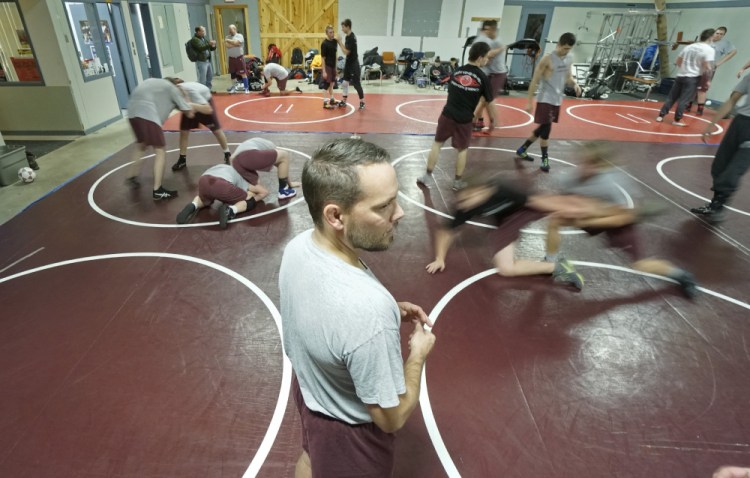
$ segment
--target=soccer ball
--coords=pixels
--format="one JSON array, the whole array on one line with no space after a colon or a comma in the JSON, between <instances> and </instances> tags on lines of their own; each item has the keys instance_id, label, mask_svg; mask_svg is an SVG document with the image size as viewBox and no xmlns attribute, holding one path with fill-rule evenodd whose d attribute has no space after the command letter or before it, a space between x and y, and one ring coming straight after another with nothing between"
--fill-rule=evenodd
<instances>
[{"instance_id":1,"label":"soccer ball","mask_svg":"<svg viewBox=\"0 0 750 478\"><path fill-rule=\"evenodd\" d=\"M36 177L35 171L29 167L21 167L18 172L18 176L21 181L25 183L30 183L34 181Z\"/></svg>"}]
</instances>

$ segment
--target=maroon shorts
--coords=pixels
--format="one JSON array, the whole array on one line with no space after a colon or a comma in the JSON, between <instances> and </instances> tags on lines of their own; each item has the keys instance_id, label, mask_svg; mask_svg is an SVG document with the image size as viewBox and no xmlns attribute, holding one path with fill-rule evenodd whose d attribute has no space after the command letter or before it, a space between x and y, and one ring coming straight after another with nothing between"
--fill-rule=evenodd
<instances>
[{"instance_id":1,"label":"maroon shorts","mask_svg":"<svg viewBox=\"0 0 750 478\"><path fill-rule=\"evenodd\" d=\"M447 141L447 139L452 138L452 147L460 151L468 148L470 143L472 132L472 122L461 124L444 114L441 114L435 135L435 141L441 143Z\"/></svg>"},{"instance_id":2,"label":"maroon shorts","mask_svg":"<svg viewBox=\"0 0 750 478\"><path fill-rule=\"evenodd\" d=\"M292 393L300 415L302 428L302 448L309 454L313 477L346 477L373 478L392 477L394 463L395 435L384 432L373 423L352 425L311 410L306 407L296 376L292 382Z\"/></svg>"},{"instance_id":3,"label":"maroon shorts","mask_svg":"<svg viewBox=\"0 0 750 478\"><path fill-rule=\"evenodd\" d=\"M715 69L711 69L700 76L698 81L697 88L698 91L707 92L710 87L710 85L715 73Z\"/></svg>"},{"instance_id":4,"label":"maroon shorts","mask_svg":"<svg viewBox=\"0 0 750 478\"><path fill-rule=\"evenodd\" d=\"M247 199L247 192L224 179L209 175L204 175L199 178L198 185L198 195L204 206L209 206L215 200L232 205L243 200Z\"/></svg>"},{"instance_id":5,"label":"maroon shorts","mask_svg":"<svg viewBox=\"0 0 750 478\"><path fill-rule=\"evenodd\" d=\"M216 115L216 110L212 97L209 101L209 104L213 110L211 114L204 114L196 112L193 118L188 118L183 112L180 124L180 131L187 131L198 128L201 124L206 126L210 131L215 131L221 128L220 124Z\"/></svg>"},{"instance_id":6,"label":"maroon shorts","mask_svg":"<svg viewBox=\"0 0 750 478\"><path fill-rule=\"evenodd\" d=\"M135 118L129 118L130 125L136 138L137 143L156 148L165 148L165 137L162 128L157 124L151 121L137 117Z\"/></svg>"},{"instance_id":7,"label":"maroon shorts","mask_svg":"<svg viewBox=\"0 0 750 478\"><path fill-rule=\"evenodd\" d=\"M503 249L518 239L520 235L521 230L531 223L547 216L547 213L524 207L507 217L498 225L498 229L491 234L493 247L497 247L498 251Z\"/></svg>"},{"instance_id":8,"label":"maroon shorts","mask_svg":"<svg viewBox=\"0 0 750 478\"><path fill-rule=\"evenodd\" d=\"M620 249L629 255L633 262L643 259L643 254L639 236L635 225L631 224L622 227L605 229L593 228L587 228L583 230L590 235L606 234L608 244L612 247Z\"/></svg>"},{"instance_id":9,"label":"maroon shorts","mask_svg":"<svg viewBox=\"0 0 750 478\"><path fill-rule=\"evenodd\" d=\"M245 72L244 56L240 56L238 57L229 57L228 60L229 71L232 78L239 76Z\"/></svg>"},{"instance_id":10,"label":"maroon shorts","mask_svg":"<svg viewBox=\"0 0 750 478\"><path fill-rule=\"evenodd\" d=\"M556 106L551 104L541 102L537 102L535 111L534 122L537 124L542 124L557 123L559 118L560 106Z\"/></svg>"},{"instance_id":11,"label":"maroon shorts","mask_svg":"<svg viewBox=\"0 0 750 478\"><path fill-rule=\"evenodd\" d=\"M278 87L280 91L285 91L287 82L288 81L288 77L287 77L283 79L276 79L276 82Z\"/></svg>"},{"instance_id":12,"label":"maroon shorts","mask_svg":"<svg viewBox=\"0 0 750 478\"><path fill-rule=\"evenodd\" d=\"M500 91L504 91L507 79L507 73L497 73L489 75L493 98L497 97Z\"/></svg>"},{"instance_id":13,"label":"maroon shorts","mask_svg":"<svg viewBox=\"0 0 750 478\"><path fill-rule=\"evenodd\" d=\"M335 67L327 66L328 65L324 66L324 71L326 72L327 78L325 81L330 84L331 84L335 81L336 77L336 69Z\"/></svg>"},{"instance_id":14,"label":"maroon shorts","mask_svg":"<svg viewBox=\"0 0 750 478\"><path fill-rule=\"evenodd\" d=\"M275 149L273 150L248 150L241 153L234 157L232 161L232 165L239 174L247 181L251 184L256 185L259 177L257 171L270 171L276 162L278 154Z\"/></svg>"}]
</instances>

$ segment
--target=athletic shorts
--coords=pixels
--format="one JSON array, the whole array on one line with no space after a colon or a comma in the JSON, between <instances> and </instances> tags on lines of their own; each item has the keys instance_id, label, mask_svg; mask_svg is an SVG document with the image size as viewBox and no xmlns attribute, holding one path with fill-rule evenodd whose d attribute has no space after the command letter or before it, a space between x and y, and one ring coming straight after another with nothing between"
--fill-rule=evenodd
<instances>
[{"instance_id":1,"label":"athletic shorts","mask_svg":"<svg viewBox=\"0 0 750 478\"><path fill-rule=\"evenodd\" d=\"M643 259L643 253L639 235L635 225L631 224L622 227L602 229L596 228L585 228L584 231L591 235L605 234L609 245L615 248L620 249L630 257L632 262Z\"/></svg>"},{"instance_id":2,"label":"athletic shorts","mask_svg":"<svg viewBox=\"0 0 750 478\"><path fill-rule=\"evenodd\" d=\"M711 82L715 74L715 69L711 69L700 76L698 82L697 87L697 91L707 92L710 87Z\"/></svg>"},{"instance_id":3,"label":"athletic shorts","mask_svg":"<svg viewBox=\"0 0 750 478\"><path fill-rule=\"evenodd\" d=\"M327 78L326 80L323 80L322 71L321 74L321 81L326 83L328 85L332 84L335 81L336 77L336 68L335 66L331 67L326 65L325 67L324 65L324 71L326 72Z\"/></svg>"},{"instance_id":4,"label":"athletic shorts","mask_svg":"<svg viewBox=\"0 0 750 478\"><path fill-rule=\"evenodd\" d=\"M491 232L491 240L493 245L499 251L516 241L520 236L521 230L531 223L546 217L547 213L524 207L523 207L501 221L498 225L498 229Z\"/></svg>"},{"instance_id":5,"label":"athletic shorts","mask_svg":"<svg viewBox=\"0 0 750 478\"><path fill-rule=\"evenodd\" d=\"M211 114L204 114L196 112L193 118L188 118L183 112L180 124L180 131L187 131L198 128L201 124L206 126L210 131L215 131L221 128L218 118L216 114L216 110L212 97L209 101L209 104L213 110Z\"/></svg>"},{"instance_id":6,"label":"athletic shorts","mask_svg":"<svg viewBox=\"0 0 750 478\"><path fill-rule=\"evenodd\" d=\"M560 106L556 106L548 103L538 102L537 103L535 111L534 122L537 124L544 124L557 123L559 118Z\"/></svg>"},{"instance_id":7,"label":"athletic shorts","mask_svg":"<svg viewBox=\"0 0 750 478\"><path fill-rule=\"evenodd\" d=\"M244 151L233 158L232 165L237 172L247 181L253 185L257 185L259 177L257 171L270 171L276 162L278 154L274 148L273 150L250 150Z\"/></svg>"},{"instance_id":8,"label":"athletic shorts","mask_svg":"<svg viewBox=\"0 0 750 478\"><path fill-rule=\"evenodd\" d=\"M232 205L243 200L247 199L247 192L224 179L209 175L204 175L199 178L198 185L198 195L204 206L208 206L216 200Z\"/></svg>"},{"instance_id":9,"label":"athletic shorts","mask_svg":"<svg viewBox=\"0 0 750 478\"><path fill-rule=\"evenodd\" d=\"M137 143L156 148L165 148L165 137L161 126L151 121L137 117L135 118L129 118L130 125L136 138Z\"/></svg>"},{"instance_id":10,"label":"athletic shorts","mask_svg":"<svg viewBox=\"0 0 750 478\"><path fill-rule=\"evenodd\" d=\"M444 114L440 115L434 141L442 143L452 137L452 147L460 151L468 148L470 143L472 132L472 123L470 122L461 124Z\"/></svg>"},{"instance_id":11,"label":"athletic shorts","mask_svg":"<svg viewBox=\"0 0 750 478\"><path fill-rule=\"evenodd\" d=\"M312 477L344 477L375 478L392 477L394 465L395 435L384 432L373 423L352 425L311 410L306 407L296 376L292 380L292 393L300 415L302 428L302 447L309 456L312 468Z\"/></svg>"},{"instance_id":12,"label":"athletic shorts","mask_svg":"<svg viewBox=\"0 0 750 478\"><path fill-rule=\"evenodd\" d=\"M493 98L497 97L500 91L504 91L506 83L507 77L507 73L495 73L489 75Z\"/></svg>"},{"instance_id":13,"label":"athletic shorts","mask_svg":"<svg viewBox=\"0 0 750 478\"><path fill-rule=\"evenodd\" d=\"M228 59L229 71L232 78L240 77L245 71L244 56L237 57L231 57Z\"/></svg>"},{"instance_id":14,"label":"athletic shorts","mask_svg":"<svg viewBox=\"0 0 750 478\"><path fill-rule=\"evenodd\" d=\"M276 82L279 90L281 91L285 91L288 79L288 75L286 78L282 79L276 79Z\"/></svg>"},{"instance_id":15,"label":"athletic shorts","mask_svg":"<svg viewBox=\"0 0 750 478\"><path fill-rule=\"evenodd\" d=\"M360 66L358 62L353 62L352 64L346 63L344 68L343 75L343 79L348 82L353 83L359 81L361 76L361 70Z\"/></svg>"}]
</instances>

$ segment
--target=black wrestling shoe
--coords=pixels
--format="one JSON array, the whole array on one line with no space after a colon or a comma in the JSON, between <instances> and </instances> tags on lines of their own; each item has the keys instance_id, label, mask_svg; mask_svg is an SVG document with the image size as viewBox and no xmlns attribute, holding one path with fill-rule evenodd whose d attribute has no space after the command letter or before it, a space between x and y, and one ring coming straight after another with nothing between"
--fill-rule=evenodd
<instances>
[{"instance_id":1,"label":"black wrestling shoe","mask_svg":"<svg viewBox=\"0 0 750 478\"><path fill-rule=\"evenodd\" d=\"M177 215L176 220L177 224L186 224L190 222L196 215L198 211L195 205L191 202L186 205L181 212Z\"/></svg>"},{"instance_id":2,"label":"black wrestling shoe","mask_svg":"<svg viewBox=\"0 0 750 478\"><path fill-rule=\"evenodd\" d=\"M153 191L153 195L152 196L154 200L170 199L174 198L178 196L178 191L168 190L162 187L158 189Z\"/></svg>"}]
</instances>

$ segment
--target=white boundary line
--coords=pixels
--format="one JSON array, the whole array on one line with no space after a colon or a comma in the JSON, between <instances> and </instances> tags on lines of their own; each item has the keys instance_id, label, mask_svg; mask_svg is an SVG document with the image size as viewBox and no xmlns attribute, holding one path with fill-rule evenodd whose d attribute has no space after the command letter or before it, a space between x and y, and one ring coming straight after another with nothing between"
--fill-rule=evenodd
<instances>
[{"instance_id":1,"label":"white boundary line","mask_svg":"<svg viewBox=\"0 0 750 478\"><path fill-rule=\"evenodd\" d=\"M409 116L402 112L400 108L414 103L439 101L444 103L447 100L439 98L434 98L430 99L424 99L411 101L402 103L396 106L396 113L405 118L408 119L426 124L437 125L437 122L424 120ZM532 123L534 118L531 114L522 109L498 103L493 103L497 106L506 108L518 111L528 116L529 118L525 123L516 125L504 126L495 126L495 129L509 129L522 127Z\"/></svg>"},{"instance_id":2,"label":"white boundary line","mask_svg":"<svg viewBox=\"0 0 750 478\"><path fill-rule=\"evenodd\" d=\"M432 409L427 386L426 373L427 365L424 366L421 377L421 391L419 399L420 406L428 434L445 471L449 478L457 478L461 476L442 438ZM455 286L444 295L428 316L435 326L441 313L451 300L466 288L482 279L496 274L495 269L489 269L466 279ZM575 265L580 266L615 270L675 283L672 279L619 266L598 263L579 261L570 261ZM750 310L750 304L698 286L697 290Z\"/></svg>"},{"instance_id":3,"label":"white boundary line","mask_svg":"<svg viewBox=\"0 0 750 478\"><path fill-rule=\"evenodd\" d=\"M278 111L282 106L282 104L280 103L273 112L274 114L278 112Z\"/></svg>"},{"instance_id":4,"label":"white boundary line","mask_svg":"<svg viewBox=\"0 0 750 478\"><path fill-rule=\"evenodd\" d=\"M0 270L0 274L11 268L19 263L32 256L45 249L43 248L45 247L41 247L36 250L22 257L4 268Z\"/></svg>"},{"instance_id":5,"label":"white boundary line","mask_svg":"<svg viewBox=\"0 0 750 478\"><path fill-rule=\"evenodd\" d=\"M699 158L709 158L713 159L713 156L707 155L687 155L683 156L679 156L666 158L659 162L656 167L658 172L663 179L678 189L690 195L707 202L711 201L707 198L699 195L679 185L670 179L663 170L663 166L669 162L680 159ZM750 216L750 213L728 206L724 206L727 209L746 216Z\"/></svg>"},{"instance_id":6,"label":"white boundary line","mask_svg":"<svg viewBox=\"0 0 750 478\"><path fill-rule=\"evenodd\" d=\"M277 122L265 120L256 120L240 118L233 115L228 111L235 107L247 103L258 101L278 100L280 98L259 98L246 100L235 103L225 108L224 113L226 116L235 120L244 122L261 124L284 125L306 124L319 123L338 120L351 115L357 110L351 105L347 103L347 108L348 112L345 114L319 120L301 121L293 121ZM302 98L320 101L321 97L299 96L294 96L293 99L300 99Z\"/></svg>"},{"instance_id":7,"label":"white boundary line","mask_svg":"<svg viewBox=\"0 0 750 478\"><path fill-rule=\"evenodd\" d=\"M651 123L650 121L635 115L628 113L625 115L628 116L632 118L634 118L645 124L649 124Z\"/></svg>"},{"instance_id":8,"label":"white boundary line","mask_svg":"<svg viewBox=\"0 0 750 478\"><path fill-rule=\"evenodd\" d=\"M280 430L287 404L291 386L292 368L283 348L283 337L280 313L271 300L260 288L243 276L236 272L221 265L202 259L185 255L167 253L137 252L135 253L123 253L92 256L73 259L45 265L8 276L0 279L0 284L21 277L57 267L92 261L125 258L162 258L181 260L205 266L223 273L235 279L253 292L269 310L277 327L282 351L282 378L278 397L272 417L265 435L257 451L244 474L243 478L255 477L264 463Z\"/></svg>"},{"instance_id":9,"label":"white boundary line","mask_svg":"<svg viewBox=\"0 0 750 478\"><path fill-rule=\"evenodd\" d=\"M579 104L568 107L566 111L569 115L579 120L599 126L637 133L643 134L669 136L686 137L701 137L703 133L671 133L655 131L647 131L616 126L598 122L580 117L573 113L573 110L577 108L598 107L632 108L658 112L658 109L650 108L639 106L620 105L614 104ZM718 129L710 135L716 135L721 134L724 130L719 124L714 125ZM686 115L693 119L707 123L711 122L703 118Z\"/></svg>"},{"instance_id":10,"label":"white boundary line","mask_svg":"<svg viewBox=\"0 0 750 478\"><path fill-rule=\"evenodd\" d=\"M398 195L403 199L427 211L439 216L449 219L453 219L454 217L446 213L437 210L415 200L408 196L399 189ZM403 160L414 155L431 151L429 150L420 150L400 156L400 157L391 162L394 167ZM515 150L491 147L469 147L470 150L485 150L509 152L515 154ZM497 227L491 225L473 221L467 221L467 224L489 229L497 229ZM586 232L578 229L562 229L561 234L571 235L572 234L586 234ZM629 208L633 208L634 204L630 195L621 187L617 185L625 197ZM545 235L547 231L523 228L521 232L540 235ZM549 160L573 167L577 167L575 164L562 160L550 157ZM453 148L448 147L444 147L440 150L448 150Z\"/></svg>"},{"instance_id":11,"label":"white boundary line","mask_svg":"<svg viewBox=\"0 0 750 478\"><path fill-rule=\"evenodd\" d=\"M102 175L91 187L88 194L88 202L92 209L99 214L111 220L125 224L143 227L164 228L181 228L194 227L215 226L219 224L218 221L199 223L181 224L166 224L148 223L130 220L119 217L105 211L94 201L94 194L97 188L102 181L115 172L132 164L132 160ZM229 221L232 222L238 222L250 220L284 210L304 200L303 194L300 188L297 197L287 204L271 210L256 214L242 216ZM299 154L309 159L310 155L291 149L277 146L276 148ZM219 146L215 144L208 144L206 145L198 145L189 147L188 149ZM145 159L155 156L153 154L142 157ZM173 149L165 152L170 153L179 149ZM228 143L228 145L237 145L241 143Z\"/></svg>"},{"instance_id":12,"label":"white boundary line","mask_svg":"<svg viewBox=\"0 0 750 478\"><path fill-rule=\"evenodd\" d=\"M618 116L634 123L638 124L639 122L627 116L623 115L622 115L619 113L614 113Z\"/></svg>"}]
</instances>

